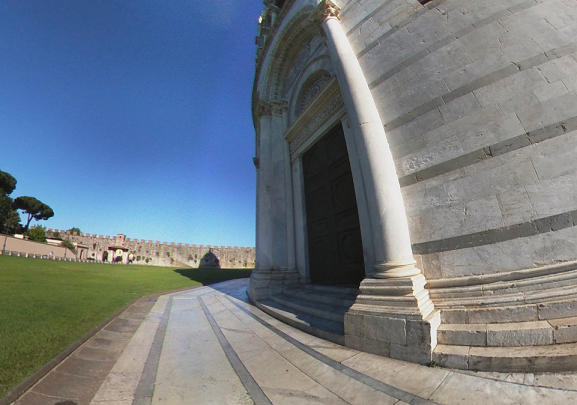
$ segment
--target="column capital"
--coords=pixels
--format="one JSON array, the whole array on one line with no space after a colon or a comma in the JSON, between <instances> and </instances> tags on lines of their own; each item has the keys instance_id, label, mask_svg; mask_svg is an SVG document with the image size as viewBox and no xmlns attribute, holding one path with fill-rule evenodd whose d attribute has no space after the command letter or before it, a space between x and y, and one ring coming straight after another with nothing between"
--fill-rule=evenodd
<instances>
[{"instance_id":1,"label":"column capital","mask_svg":"<svg viewBox=\"0 0 577 405\"><path fill-rule=\"evenodd\" d=\"M264 116L268 116L269 118L272 114L272 108L271 103L266 102L261 100L260 99L257 103L255 110L255 114L258 118L259 119L263 117Z\"/></svg>"},{"instance_id":2,"label":"column capital","mask_svg":"<svg viewBox=\"0 0 577 405\"><path fill-rule=\"evenodd\" d=\"M256 106L255 110L255 114L259 119L263 117L271 117L274 115L281 115L288 110L288 103L285 101L276 101L266 102L262 100L259 100Z\"/></svg>"},{"instance_id":3,"label":"column capital","mask_svg":"<svg viewBox=\"0 0 577 405\"><path fill-rule=\"evenodd\" d=\"M288 111L288 103L285 101L279 101L277 102L271 102L270 105L271 109L271 113L275 115L283 115L284 112Z\"/></svg>"},{"instance_id":4,"label":"column capital","mask_svg":"<svg viewBox=\"0 0 577 405\"><path fill-rule=\"evenodd\" d=\"M339 20L340 9L333 1L329 0L321 0L318 5L316 9L312 14L310 18L314 21L318 21L318 22L322 23L328 19L333 18Z\"/></svg>"}]
</instances>

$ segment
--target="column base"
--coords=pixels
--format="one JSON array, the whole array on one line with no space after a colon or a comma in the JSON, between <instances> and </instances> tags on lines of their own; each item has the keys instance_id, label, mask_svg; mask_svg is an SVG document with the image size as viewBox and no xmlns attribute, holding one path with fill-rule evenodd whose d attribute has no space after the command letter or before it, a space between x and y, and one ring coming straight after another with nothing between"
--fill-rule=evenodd
<instances>
[{"instance_id":1,"label":"column base","mask_svg":"<svg viewBox=\"0 0 577 405\"><path fill-rule=\"evenodd\" d=\"M427 365L431 363L433 351L437 343L437 330L440 324L440 312L436 310L429 297L428 291L424 288L426 281L422 273L415 276L384 279L364 279L360 286L360 293L353 305L345 315L344 324L346 346L367 352L397 359Z\"/></svg>"},{"instance_id":2,"label":"column base","mask_svg":"<svg viewBox=\"0 0 577 405\"><path fill-rule=\"evenodd\" d=\"M251 274L249 286L247 293L250 301L254 303L259 300L268 299L271 295L279 293L287 286L298 284L300 275L296 269L288 269L255 269Z\"/></svg>"}]
</instances>

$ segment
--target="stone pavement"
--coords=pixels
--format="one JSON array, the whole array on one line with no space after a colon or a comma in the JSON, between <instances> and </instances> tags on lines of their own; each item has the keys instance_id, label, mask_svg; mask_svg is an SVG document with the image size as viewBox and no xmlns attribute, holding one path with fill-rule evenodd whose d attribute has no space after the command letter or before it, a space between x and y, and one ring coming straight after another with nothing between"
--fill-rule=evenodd
<instances>
[{"instance_id":1,"label":"stone pavement","mask_svg":"<svg viewBox=\"0 0 577 405\"><path fill-rule=\"evenodd\" d=\"M78 405L89 404L134 335L157 301L157 296L151 295L139 299L122 312L119 316L112 318L109 322L69 355L61 361L40 380L24 393L16 403L20 405L42 405L49 404ZM10 401L10 395L0 400L0 404L4 404ZM31 379L35 379L35 375L24 383L28 384Z\"/></svg>"},{"instance_id":2,"label":"stone pavement","mask_svg":"<svg viewBox=\"0 0 577 405\"><path fill-rule=\"evenodd\" d=\"M63 369L64 361L20 399L14 405L90 405L280 404L541 404L572 403L577 400L577 373L547 374L522 374L478 373L420 366L356 351L313 337L273 319L248 303L246 297L247 279L242 279L160 296L128 342L110 344L117 355L114 363L110 357L92 358L92 365L100 374L99 381L78 375L80 367ZM123 321L114 322L97 334L103 343L107 338L114 342L114 334L122 333ZM78 361L94 343L89 341L69 357ZM50 391L50 377L59 372L60 382ZM66 375L70 375L68 384L61 382Z\"/></svg>"}]
</instances>

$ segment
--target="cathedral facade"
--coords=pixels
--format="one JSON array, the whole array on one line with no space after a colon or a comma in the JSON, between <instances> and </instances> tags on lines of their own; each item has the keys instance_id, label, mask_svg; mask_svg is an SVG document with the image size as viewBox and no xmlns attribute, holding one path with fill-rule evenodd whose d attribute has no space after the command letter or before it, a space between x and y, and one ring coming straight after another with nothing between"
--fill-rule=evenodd
<instances>
[{"instance_id":1,"label":"cathedral facade","mask_svg":"<svg viewBox=\"0 0 577 405\"><path fill-rule=\"evenodd\" d=\"M266 0L260 23L252 109L256 132L257 202L256 268L251 278L249 297L261 309L309 332L356 349L408 361L474 370L532 371L577 370L577 208L577 2L567 0Z\"/></svg>"}]
</instances>

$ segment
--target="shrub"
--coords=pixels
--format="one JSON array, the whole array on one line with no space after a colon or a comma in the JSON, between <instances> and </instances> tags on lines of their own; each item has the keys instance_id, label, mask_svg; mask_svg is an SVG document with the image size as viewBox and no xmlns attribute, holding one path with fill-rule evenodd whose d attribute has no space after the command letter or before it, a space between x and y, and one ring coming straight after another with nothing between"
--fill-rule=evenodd
<instances>
[{"instance_id":1,"label":"shrub","mask_svg":"<svg viewBox=\"0 0 577 405\"><path fill-rule=\"evenodd\" d=\"M76 248L74 244L69 240L66 240L61 242L60 246L70 249L72 252L76 254Z\"/></svg>"},{"instance_id":2,"label":"shrub","mask_svg":"<svg viewBox=\"0 0 577 405\"><path fill-rule=\"evenodd\" d=\"M30 240L38 242L46 242L46 237L45 228L41 226L34 226L36 227L29 228L26 234Z\"/></svg>"}]
</instances>

